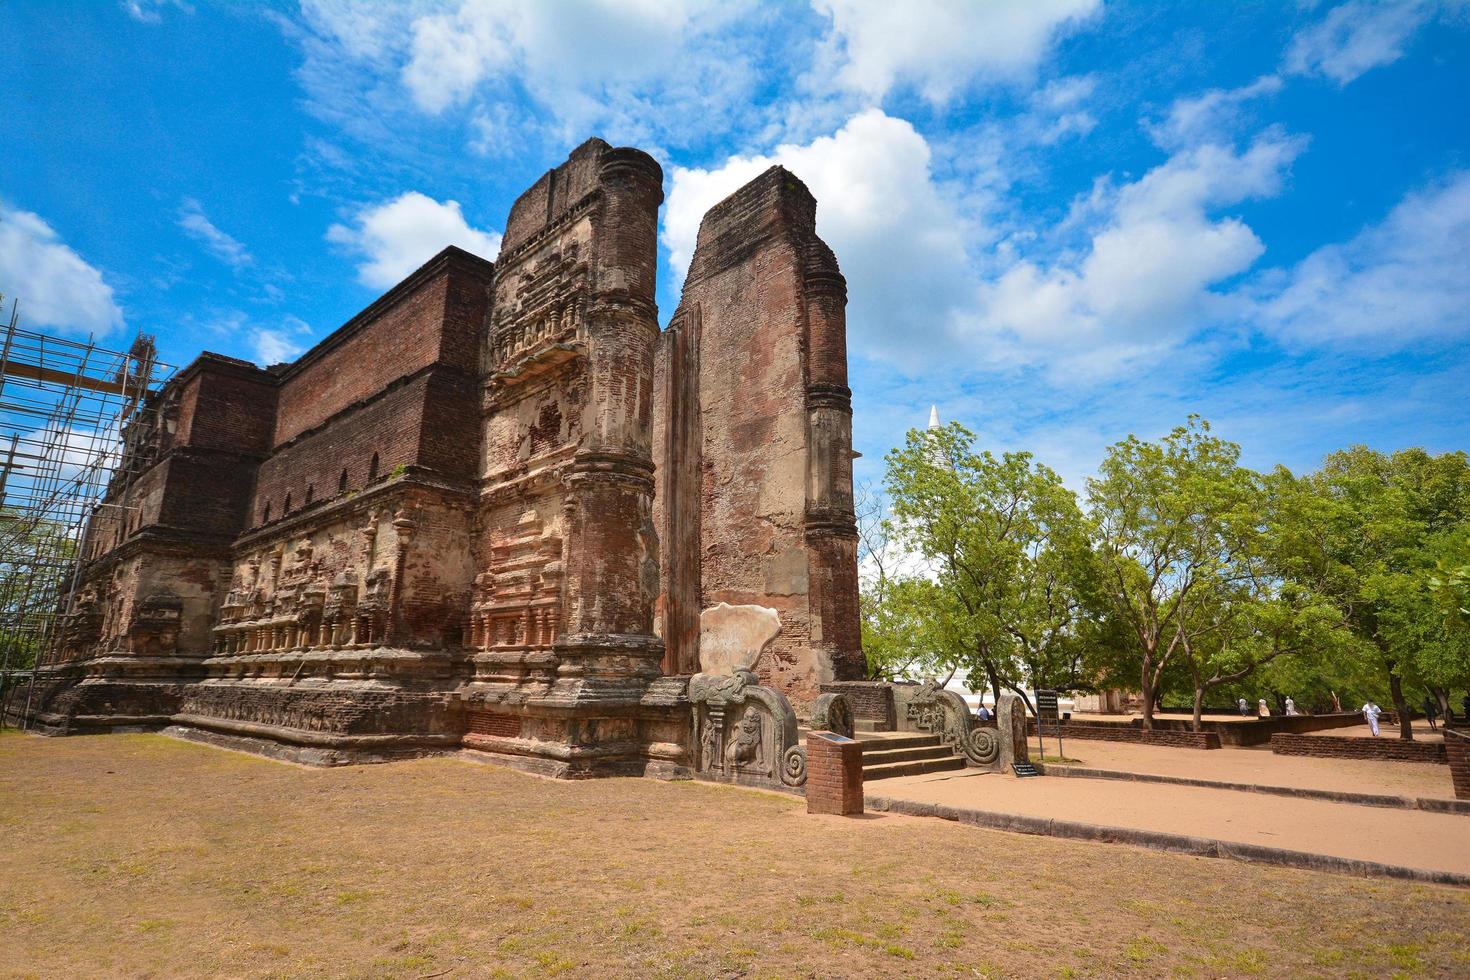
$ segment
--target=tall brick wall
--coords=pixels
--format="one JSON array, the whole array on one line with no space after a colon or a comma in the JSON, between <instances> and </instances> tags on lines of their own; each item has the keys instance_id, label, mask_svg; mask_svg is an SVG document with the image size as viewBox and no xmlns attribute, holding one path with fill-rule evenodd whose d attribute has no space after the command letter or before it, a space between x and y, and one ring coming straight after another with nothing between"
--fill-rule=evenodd
<instances>
[{"instance_id":1,"label":"tall brick wall","mask_svg":"<svg viewBox=\"0 0 1470 980\"><path fill-rule=\"evenodd\" d=\"M657 675L658 645L652 633L652 608L658 589L658 545L650 515L653 480L650 427L653 351L658 335L654 290L662 170L647 154L591 139L533 185L512 207L498 263L493 309L482 353L480 506L477 516L479 562L467 636L476 672L465 696L478 721L473 745L521 759L546 750L579 724L548 715L581 704L601 738L631 741L638 731L628 706ZM594 752L574 761L543 764L577 773L629 764ZM530 699L504 687L528 680L551 687ZM514 728L522 734L515 743L492 734ZM519 728L495 714L525 715Z\"/></svg>"},{"instance_id":2,"label":"tall brick wall","mask_svg":"<svg viewBox=\"0 0 1470 980\"><path fill-rule=\"evenodd\" d=\"M850 391L846 388L845 285L833 255L815 234L815 201L797 177L776 166L720 203L705 216L679 309L660 343L659 385L655 389L660 477L657 505L661 536L673 544L665 556L661 616L668 672L698 670L697 621L699 611L722 602L773 607L781 618L781 633L755 668L762 679L798 702L813 701L826 681L859 679L864 672L856 600L856 535L852 500Z\"/></svg>"},{"instance_id":3,"label":"tall brick wall","mask_svg":"<svg viewBox=\"0 0 1470 980\"><path fill-rule=\"evenodd\" d=\"M382 392L397 380L435 364L471 375L477 371L476 355L489 297L493 268L489 262L452 247L439 254L296 361L282 375L273 445L280 446L341 412Z\"/></svg>"},{"instance_id":4,"label":"tall brick wall","mask_svg":"<svg viewBox=\"0 0 1470 980\"><path fill-rule=\"evenodd\" d=\"M376 480L384 479L397 468L418 464L420 434L423 426L428 379L422 375L384 393L318 430L305 434L261 463L250 507L250 528L286 519L286 497L289 492L292 514L308 507L308 488L316 506L338 497L342 471L348 472L347 494L369 486L373 456L378 457Z\"/></svg>"},{"instance_id":5,"label":"tall brick wall","mask_svg":"<svg viewBox=\"0 0 1470 980\"><path fill-rule=\"evenodd\" d=\"M212 449L245 454L264 454L270 450L275 421L277 391L274 378L249 363L206 353L196 363L199 369L182 384L175 436L178 444L206 450Z\"/></svg>"}]
</instances>

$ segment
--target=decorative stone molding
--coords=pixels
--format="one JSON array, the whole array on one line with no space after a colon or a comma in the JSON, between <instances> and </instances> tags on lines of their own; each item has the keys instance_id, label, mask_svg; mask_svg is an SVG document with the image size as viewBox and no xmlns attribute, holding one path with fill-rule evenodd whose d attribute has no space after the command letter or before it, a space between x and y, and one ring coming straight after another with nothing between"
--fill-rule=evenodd
<instances>
[{"instance_id":1,"label":"decorative stone molding","mask_svg":"<svg viewBox=\"0 0 1470 980\"><path fill-rule=\"evenodd\" d=\"M728 675L696 674L690 679L689 694L693 717L693 769L698 778L758 785L801 787L806 781L806 750L798 744L796 717L786 697L774 689L761 686L754 672L741 668Z\"/></svg>"},{"instance_id":2,"label":"decorative stone molding","mask_svg":"<svg viewBox=\"0 0 1470 980\"><path fill-rule=\"evenodd\" d=\"M1001 735L997 730L974 726L968 707L959 695L945 689L936 681L930 680L919 687L908 703L907 716L913 727L939 736L942 741L964 757L968 765L999 772L1003 767ZM1025 745L1024 732L1020 744Z\"/></svg>"}]
</instances>

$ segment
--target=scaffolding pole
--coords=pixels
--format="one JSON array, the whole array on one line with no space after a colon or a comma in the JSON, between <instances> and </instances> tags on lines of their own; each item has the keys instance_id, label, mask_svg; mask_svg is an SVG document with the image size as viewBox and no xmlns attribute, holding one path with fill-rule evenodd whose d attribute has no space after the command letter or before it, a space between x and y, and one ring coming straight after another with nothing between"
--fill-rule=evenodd
<instances>
[{"instance_id":1,"label":"scaffolding pole","mask_svg":"<svg viewBox=\"0 0 1470 980\"><path fill-rule=\"evenodd\" d=\"M151 461L126 449L128 431L157 410L152 396L170 378L172 368L157 361L153 338L140 333L126 352L104 348L89 337L84 343L22 328L18 302L13 300L0 351L0 725L4 725L24 686L23 724L28 725L38 670L57 660L62 618L73 610L94 522L105 508L126 529L136 508L105 499L118 496Z\"/></svg>"}]
</instances>

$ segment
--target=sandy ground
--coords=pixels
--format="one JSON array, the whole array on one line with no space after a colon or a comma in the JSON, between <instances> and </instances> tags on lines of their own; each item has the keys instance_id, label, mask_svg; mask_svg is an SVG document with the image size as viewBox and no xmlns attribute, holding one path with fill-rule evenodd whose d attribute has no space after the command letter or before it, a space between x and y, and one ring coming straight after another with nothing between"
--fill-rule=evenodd
<instances>
[{"instance_id":1,"label":"sandy ground","mask_svg":"<svg viewBox=\"0 0 1470 980\"><path fill-rule=\"evenodd\" d=\"M1441 764L1335 759L1275 755L1267 746L1200 750L1093 740L1071 739L1062 741L1066 757L1086 767L1229 782L1350 792L1449 799L1454 796L1449 767ZM1046 739L1047 753L1056 754L1056 739ZM1030 743L1033 753L1037 750L1034 736Z\"/></svg>"},{"instance_id":2,"label":"sandy ground","mask_svg":"<svg viewBox=\"0 0 1470 980\"><path fill-rule=\"evenodd\" d=\"M861 819L807 816L799 798L716 786L629 779L564 784L452 758L315 771L152 735L44 739L0 734L0 977L472 977L573 975L605 977L1055 976L1470 976L1470 890L1307 872L978 829L945 821L880 814Z\"/></svg>"},{"instance_id":3,"label":"sandy ground","mask_svg":"<svg viewBox=\"0 0 1470 980\"><path fill-rule=\"evenodd\" d=\"M1213 838L1413 867L1470 874L1470 816L1370 807L1212 789L1094 779L1017 778L1009 774L962 772L895 778L869 784L867 793L960 807Z\"/></svg>"},{"instance_id":4,"label":"sandy ground","mask_svg":"<svg viewBox=\"0 0 1470 980\"><path fill-rule=\"evenodd\" d=\"M1373 737L1371 730L1365 721L1362 725L1307 733L1313 736L1334 737ZM1426 721L1414 719L1411 723L1415 741L1442 742L1444 736L1436 729L1431 729ZM1380 738L1399 738L1398 725L1380 722Z\"/></svg>"}]
</instances>

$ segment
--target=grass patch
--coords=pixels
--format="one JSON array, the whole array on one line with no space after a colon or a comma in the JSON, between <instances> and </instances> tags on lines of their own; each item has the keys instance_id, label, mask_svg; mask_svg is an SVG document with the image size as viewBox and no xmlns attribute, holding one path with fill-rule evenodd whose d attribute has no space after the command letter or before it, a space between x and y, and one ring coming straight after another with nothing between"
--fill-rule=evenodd
<instances>
[{"instance_id":1,"label":"grass patch","mask_svg":"<svg viewBox=\"0 0 1470 980\"><path fill-rule=\"evenodd\" d=\"M0 744L0 789L6 845L0 852L0 926L6 934L6 963L38 976L155 975L420 977L582 975L618 977L900 975L1034 976L1189 975L1466 975L1470 895L1459 890L1343 877L991 831L887 814L851 821L812 820L798 799L708 785L627 779L562 784L450 758L316 771L150 735L57 739L7 737Z\"/></svg>"}]
</instances>

